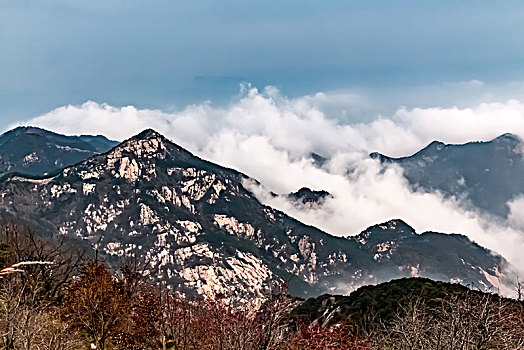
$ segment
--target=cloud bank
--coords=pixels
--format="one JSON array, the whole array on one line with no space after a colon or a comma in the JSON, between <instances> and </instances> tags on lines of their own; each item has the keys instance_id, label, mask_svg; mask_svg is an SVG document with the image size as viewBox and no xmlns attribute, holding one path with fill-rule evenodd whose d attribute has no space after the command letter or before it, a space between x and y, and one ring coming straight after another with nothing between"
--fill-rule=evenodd
<instances>
[{"instance_id":1,"label":"cloud bank","mask_svg":"<svg viewBox=\"0 0 524 350\"><path fill-rule=\"evenodd\" d=\"M400 108L390 116L380 115L367 122L345 115L344 111L357 112L373 105L365 96L354 94L333 96L321 93L290 99L270 87L261 91L246 85L241 96L228 107L214 107L210 104L192 105L178 112L168 113L159 110L137 109L132 106L118 108L89 101L79 106L64 106L25 122L66 134L103 134L114 139L122 140L135 134L146 128L153 128L169 137L175 142L204 158L239 170L260 181L264 186L251 188L263 202L282 210L303 221L336 235L349 235L356 234L370 225L396 218L402 219L419 231L433 231L464 234L480 244L502 254L518 268L524 269L524 258L520 255L524 242L524 199L517 199L510 204L511 214L506 222L496 221L477 212L464 210L453 198L445 199L438 193L415 192L408 186L400 168L392 166L385 169L375 160L369 159L368 153L376 151L392 156L410 155L436 139L450 144L492 139L504 133L511 132L524 138L524 104L516 99L503 102L482 103L466 108ZM284 199L271 197L269 191L286 194L305 186L329 191L333 196L318 210L301 210ZM310 156L311 151L330 158L330 162L321 168L314 166Z\"/></svg>"}]
</instances>

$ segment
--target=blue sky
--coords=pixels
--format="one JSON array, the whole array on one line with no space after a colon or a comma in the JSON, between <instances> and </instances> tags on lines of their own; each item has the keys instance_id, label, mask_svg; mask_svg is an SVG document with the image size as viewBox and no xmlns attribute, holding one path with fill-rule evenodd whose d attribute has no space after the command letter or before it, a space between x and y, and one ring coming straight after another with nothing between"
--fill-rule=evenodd
<instances>
[{"instance_id":1,"label":"blue sky","mask_svg":"<svg viewBox=\"0 0 524 350\"><path fill-rule=\"evenodd\" d=\"M131 104L140 108L180 109L189 104L208 100L217 105L227 103L239 92L239 82L246 81L260 87L275 85L286 95L292 97L319 91L348 90L366 91L397 105L406 104L405 99L419 88L475 79L492 84L504 84L524 80L524 1L434 1L264 0L213 0L170 1L94 0L86 1L64 0L0 0L0 127L44 113L67 104L80 104L88 100L119 106ZM421 104L432 103L421 97Z\"/></svg>"}]
</instances>

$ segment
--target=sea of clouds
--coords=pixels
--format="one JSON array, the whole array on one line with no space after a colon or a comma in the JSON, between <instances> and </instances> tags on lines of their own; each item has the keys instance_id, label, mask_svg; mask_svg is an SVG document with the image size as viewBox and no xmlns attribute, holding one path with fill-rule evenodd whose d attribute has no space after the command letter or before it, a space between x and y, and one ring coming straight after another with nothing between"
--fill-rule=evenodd
<instances>
[{"instance_id":1,"label":"sea of clouds","mask_svg":"<svg viewBox=\"0 0 524 350\"><path fill-rule=\"evenodd\" d=\"M199 156L228 167L234 168L259 181L262 185L251 185L251 189L261 201L334 235L354 235L372 225L392 219L402 219L419 232L428 231L464 234L481 245L500 253L518 269L524 270L524 199L519 198L509 203L511 211L509 218L503 221L463 207L453 198L446 199L440 193L427 193L413 190L402 175L402 170L394 166L384 167L368 156L370 152L379 152L391 156L402 156L414 153L434 140L450 143L490 140L508 131L524 138L524 104L516 99L500 102L477 103L468 107L432 108L399 108L388 115L380 114L362 121L360 112L374 110L373 101L357 93L337 94L319 93L290 99L271 86L261 91L245 84L239 97L227 107L216 107L209 103L188 106L175 112L136 108L132 106L115 107L90 101L78 106L68 105L29 120L23 124L38 126L65 134L102 134L112 139L123 140L147 128L153 128ZM284 197L272 197L269 191L284 194L296 191L302 187L329 191L332 196L320 208L306 210L291 203ZM315 166L311 157L312 151L330 159L322 168Z\"/></svg>"}]
</instances>

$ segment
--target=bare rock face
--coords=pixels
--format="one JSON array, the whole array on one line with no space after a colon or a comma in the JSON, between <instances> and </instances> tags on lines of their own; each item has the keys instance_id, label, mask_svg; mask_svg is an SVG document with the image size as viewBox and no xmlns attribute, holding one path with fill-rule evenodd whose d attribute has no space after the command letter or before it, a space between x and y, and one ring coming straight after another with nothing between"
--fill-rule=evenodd
<instances>
[{"instance_id":1,"label":"bare rock face","mask_svg":"<svg viewBox=\"0 0 524 350\"><path fill-rule=\"evenodd\" d=\"M489 276L503 275L507 269L504 259L472 243L464 237L435 234L418 235L405 223L393 221L367 230L355 238L334 237L313 227L305 225L279 211L263 205L241 184L248 178L239 172L216 165L196 157L152 130L147 130L102 155L96 155L47 179L37 180L16 176L0 181L0 215L21 218L48 233L67 236L97 250L111 263L117 265L123 256L139 256L147 265L146 273L153 279L162 281L187 294L217 295L246 302L267 292L275 282L290 281L290 293L298 295L316 295L323 292L346 293L366 283L376 283L396 277L418 275L490 285ZM460 250L460 259L452 256Z\"/></svg>"}]
</instances>

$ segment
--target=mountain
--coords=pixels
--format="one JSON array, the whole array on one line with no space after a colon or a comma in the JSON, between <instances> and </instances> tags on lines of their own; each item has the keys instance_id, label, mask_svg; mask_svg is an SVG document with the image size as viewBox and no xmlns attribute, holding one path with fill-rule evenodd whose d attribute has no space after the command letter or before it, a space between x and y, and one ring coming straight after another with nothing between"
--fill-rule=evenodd
<instances>
[{"instance_id":1,"label":"mountain","mask_svg":"<svg viewBox=\"0 0 524 350\"><path fill-rule=\"evenodd\" d=\"M328 158L322 156L314 152L310 154L310 155L314 165L320 168L328 162Z\"/></svg>"},{"instance_id":2,"label":"mountain","mask_svg":"<svg viewBox=\"0 0 524 350\"><path fill-rule=\"evenodd\" d=\"M369 348L404 349L412 348L417 349L521 349L524 343L524 301L520 300L502 298L497 295L467 288L459 285L419 278L405 278L373 286L364 286L347 296L325 295L304 301L293 309L291 319L307 324L312 323L325 327L351 325L350 331L370 338L376 346Z\"/></svg>"},{"instance_id":3,"label":"mountain","mask_svg":"<svg viewBox=\"0 0 524 350\"><path fill-rule=\"evenodd\" d=\"M419 298L427 303L435 303L451 296L471 292L466 286L421 278L414 277L395 280L377 285L364 286L345 296L326 294L318 297L305 300L293 309L292 314L296 317L306 317L311 322L315 321L321 324L334 324L346 321L352 322L360 326L364 326L365 322L375 316L382 322L387 323L391 322L402 308L407 306L411 298Z\"/></svg>"},{"instance_id":4,"label":"mountain","mask_svg":"<svg viewBox=\"0 0 524 350\"><path fill-rule=\"evenodd\" d=\"M87 143L92 147L99 153L104 153L115 147L118 143L117 141L109 140L105 136L99 135L81 135L79 136L68 136L69 138L74 139L76 138Z\"/></svg>"},{"instance_id":5,"label":"mountain","mask_svg":"<svg viewBox=\"0 0 524 350\"><path fill-rule=\"evenodd\" d=\"M412 186L428 191L440 191L447 196L455 196L468 205L502 217L507 217L509 210L507 202L524 193L524 164L522 140L517 136L510 134L505 134L487 142L473 142L457 145L434 141L425 148L411 156L399 158L393 158L377 153L372 153L370 157L378 159L385 164L396 164L402 167L405 175Z\"/></svg>"},{"instance_id":6,"label":"mountain","mask_svg":"<svg viewBox=\"0 0 524 350\"><path fill-rule=\"evenodd\" d=\"M466 284L473 284L478 288L485 290L500 288L506 294L510 292L503 283L497 281L500 271L490 271L484 269L492 263L485 264L489 251L469 240L466 236L458 234L451 234L447 235L434 232L425 232L418 235L414 229L401 220L393 220L386 223L370 227L358 235L348 238L361 243L360 249L370 255L376 261L381 262L385 260L392 266L402 269L407 269L404 274L416 277L422 276L438 280ZM485 280L475 278L479 274L484 276ZM458 277L460 274L467 277ZM502 262L500 266L505 266Z\"/></svg>"},{"instance_id":7,"label":"mountain","mask_svg":"<svg viewBox=\"0 0 524 350\"><path fill-rule=\"evenodd\" d=\"M46 234L64 235L89 245L111 264L117 265L126 256L140 256L148 266L147 272L152 278L161 280L185 293L210 294L243 298L260 295L280 281L289 281L291 293L297 295L317 295L323 292L346 293L364 284L377 283L397 277L418 275L491 287L498 284L498 277L504 282L510 267L502 257L473 243L463 236L432 233L418 234L399 219L372 227L353 238L334 237L316 228L304 224L278 211L260 203L244 185L254 180L241 173L201 159L152 130L147 130L103 154L95 155L48 178L36 179L14 175L0 181L0 217L21 219Z\"/></svg>"},{"instance_id":8,"label":"mountain","mask_svg":"<svg viewBox=\"0 0 524 350\"><path fill-rule=\"evenodd\" d=\"M44 176L60 170L65 167L82 161L96 154L106 152L118 144L117 142L109 140L103 136L90 136L86 135L78 136L67 136L54 133L43 129L32 127L19 127L0 135L0 176L10 173L21 173L32 176Z\"/></svg>"},{"instance_id":9,"label":"mountain","mask_svg":"<svg viewBox=\"0 0 524 350\"><path fill-rule=\"evenodd\" d=\"M322 190L318 191L316 190L312 190L306 187L304 187L295 192L291 193L287 195L287 198L293 203L300 206L304 206L307 208L315 208L322 205L326 198L332 197L329 192Z\"/></svg>"}]
</instances>

